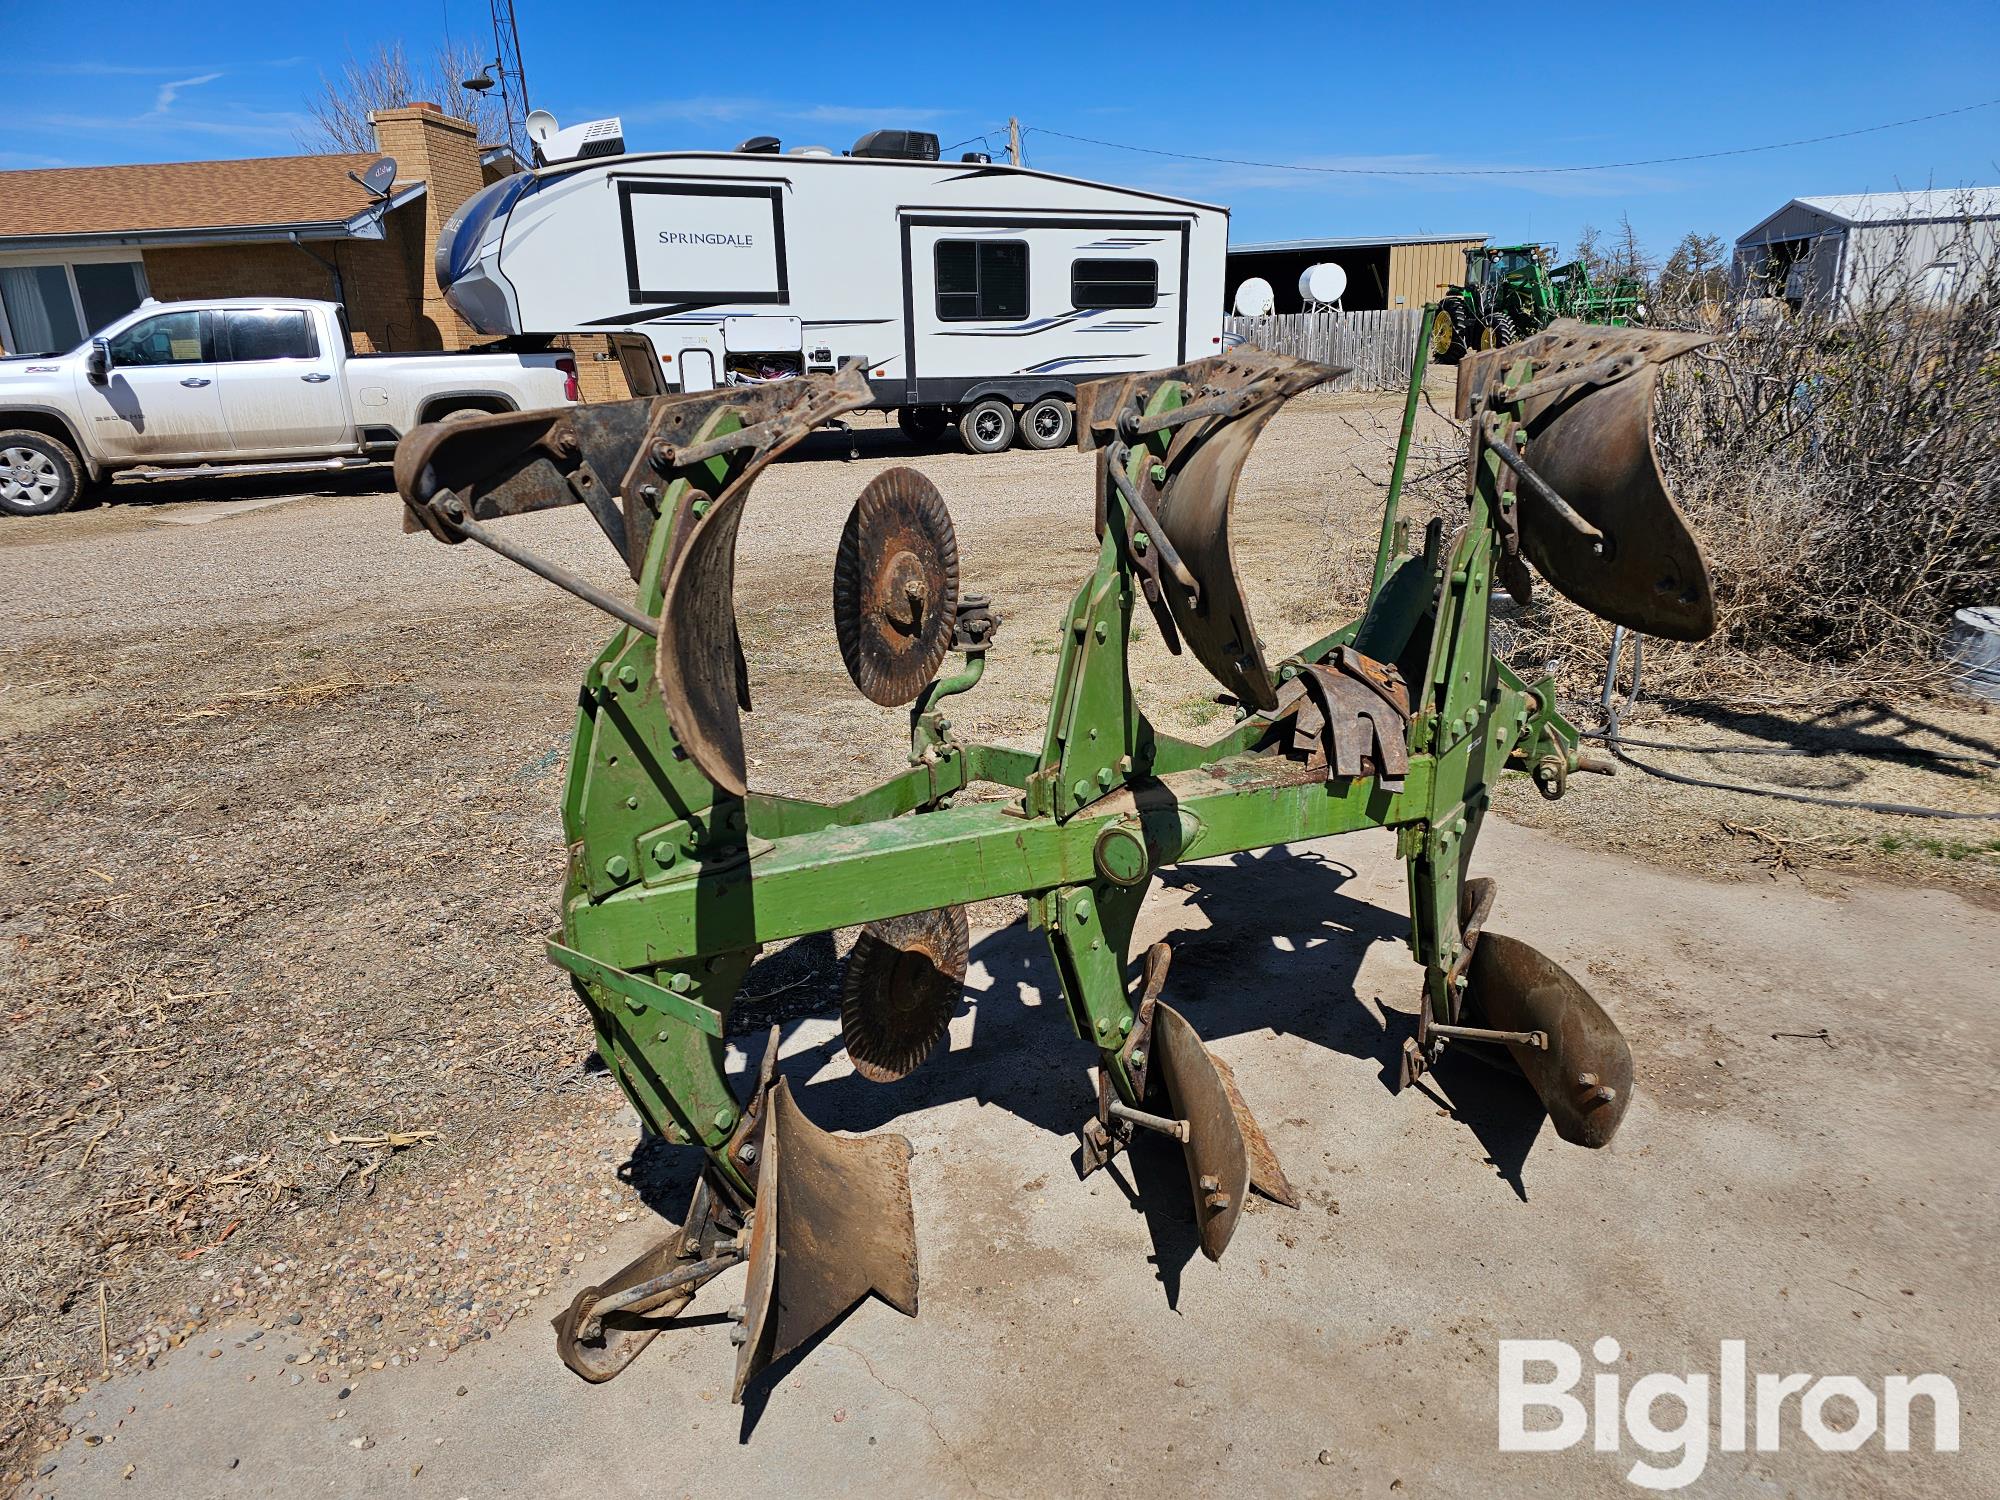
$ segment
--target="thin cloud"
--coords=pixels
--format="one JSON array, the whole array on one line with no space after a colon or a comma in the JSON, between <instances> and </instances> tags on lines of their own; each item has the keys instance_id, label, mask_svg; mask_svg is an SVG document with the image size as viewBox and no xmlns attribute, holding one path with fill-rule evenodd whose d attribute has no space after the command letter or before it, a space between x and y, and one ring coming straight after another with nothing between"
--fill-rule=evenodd
<instances>
[{"instance_id":1,"label":"thin cloud","mask_svg":"<svg viewBox=\"0 0 2000 1500\"><path fill-rule=\"evenodd\" d=\"M52 129L98 133L125 133L140 137L187 135L237 142L248 145L274 145L295 148L297 134L311 125L309 117L298 112L242 113L225 120L179 114L126 116L105 116L60 114L43 117L36 125Z\"/></svg>"},{"instance_id":2,"label":"thin cloud","mask_svg":"<svg viewBox=\"0 0 2000 1500\"><path fill-rule=\"evenodd\" d=\"M838 105L814 105L802 107L781 107L778 112L782 118L827 124L927 123L951 116L953 112L939 109L902 106L869 107Z\"/></svg>"},{"instance_id":3,"label":"thin cloud","mask_svg":"<svg viewBox=\"0 0 2000 1500\"><path fill-rule=\"evenodd\" d=\"M116 76L145 77L162 76L189 71L189 64L169 65L133 65L87 60L83 61L36 63L36 72L67 76Z\"/></svg>"},{"instance_id":4,"label":"thin cloud","mask_svg":"<svg viewBox=\"0 0 2000 1500\"><path fill-rule=\"evenodd\" d=\"M170 109L182 90L208 84L224 76L223 72L217 71L172 81L161 85L157 93L152 113L156 115L164 114Z\"/></svg>"}]
</instances>

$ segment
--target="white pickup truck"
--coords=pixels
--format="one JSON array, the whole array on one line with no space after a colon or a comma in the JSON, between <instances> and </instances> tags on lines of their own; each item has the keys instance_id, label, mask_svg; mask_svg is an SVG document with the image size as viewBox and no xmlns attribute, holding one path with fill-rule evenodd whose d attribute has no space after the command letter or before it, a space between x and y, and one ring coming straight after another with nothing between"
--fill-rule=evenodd
<instances>
[{"instance_id":1,"label":"white pickup truck","mask_svg":"<svg viewBox=\"0 0 2000 1500\"><path fill-rule=\"evenodd\" d=\"M118 472L213 466L359 463L389 454L403 433L452 413L548 408L577 400L576 365L568 352L355 355L340 305L307 299L229 298L200 302L146 303L67 354L0 357L0 514L33 515L61 512Z\"/></svg>"}]
</instances>

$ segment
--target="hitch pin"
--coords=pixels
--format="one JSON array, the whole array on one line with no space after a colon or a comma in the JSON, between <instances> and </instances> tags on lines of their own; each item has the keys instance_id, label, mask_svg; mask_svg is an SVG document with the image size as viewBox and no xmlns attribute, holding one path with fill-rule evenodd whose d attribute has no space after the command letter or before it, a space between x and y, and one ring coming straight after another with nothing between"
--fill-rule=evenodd
<instances>
[{"instance_id":1,"label":"hitch pin","mask_svg":"<svg viewBox=\"0 0 2000 1500\"><path fill-rule=\"evenodd\" d=\"M1486 443L1516 475L1527 489L1552 509L1560 520L1589 545L1593 553L1603 555L1607 549L1603 532L1580 515L1529 462L1521 452L1498 435L1497 427L1489 417L1483 435Z\"/></svg>"},{"instance_id":2,"label":"hitch pin","mask_svg":"<svg viewBox=\"0 0 2000 1500\"><path fill-rule=\"evenodd\" d=\"M547 561L495 533L471 518L462 499L451 490L441 491L427 503L451 529L506 558L643 634L657 638L659 627L652 619L559 565Z\"/></svg>"},{"instance_id":3,"label":"hitch pin","mask_svg":"<svg viewBox=\"0 0 2000 1500\"><path fill-rule=\"evenodd\" d=\"M1538 1050L1547 1051L1549 1046L1548 1034L1542 1030L1512 1031L1442 1024L1433 1022L1427 1028L1429 1035L1472 1041L1523 1045Z\"/></svg>"},{"instance_id":4,"label":"hitch pin","mask_svg":"<svg viewBox=\"0 0 2000 1500\"><path fill-rule=\"evenodd\" d=\"M1191 1129L1188 1121L1170 1118L1143 1111L1124 1104L1122 1100L1112 1099L1108 1106L1108 1111L1113 1117L1124 1120L1133 1125L1168 1135L1185 1144L1191 1139Z\"/></svg>"},{"instance_id":5,"label":"hitch pin","mask_svg":"<svg viewBox=\"0 0 2000 1500\"><path fill-rule=\"evenodd\" d=\"M1200 601L1200 585L1167 537L1164 528L1124 471L1124 464L1130 453L1129 445L1119 444L1107 450L1107 470L1120 494L1158 551L1161 560L1189 594L1192 602L1198 605Z\"/></svg>"}]
</instances>

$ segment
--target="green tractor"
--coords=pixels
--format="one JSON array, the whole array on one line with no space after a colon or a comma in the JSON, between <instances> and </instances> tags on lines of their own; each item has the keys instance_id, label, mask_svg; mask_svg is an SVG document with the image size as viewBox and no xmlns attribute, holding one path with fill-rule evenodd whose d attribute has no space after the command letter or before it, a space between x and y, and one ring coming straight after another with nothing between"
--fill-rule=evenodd
<instances>
[{"instance_id":1,"label":"green tractor","mask_svg":"<svg viewBox=\"0 0 2000 1500\"><path fill-rule=\"evenodd\" d=\"M1549 247L1534 245L1478 246L1466 250L1466 284L1447 288L1433 326L1432 356L1439 363L1455 364L1470 350L1504 347L1541 331L1558 318L1574 318L1588 323L1628 325L1644 321L1643 286L1636 278L1624 277L1596 283L1581 260L1551 268Z\"/></svg>"}]
</instances>

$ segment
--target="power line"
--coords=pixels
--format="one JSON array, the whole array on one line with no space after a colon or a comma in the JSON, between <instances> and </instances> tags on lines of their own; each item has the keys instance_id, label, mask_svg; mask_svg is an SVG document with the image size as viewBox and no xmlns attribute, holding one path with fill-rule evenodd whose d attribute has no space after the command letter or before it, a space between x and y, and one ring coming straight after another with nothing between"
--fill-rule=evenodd
<instances>
[{"instance_id":1,"label":"power line","mask_svg":"<svg viewBox=\"0 0 2000 1500\"><path fill-rule=\"evenodd\" d=\"M1615 162L1568 166L1423 169L1412 168L1327 166L1239 159L1183 152L1077 135L1043 126L1024 126L1022 134L1039 133L1097 146L1198 162L1329 175L1423 177L1481 177L1574 174L1699 161L1767 152L1855 137L2000 106L2000 98L1890 122L1794 140L1699 153Z\"/></svg>"}]
</instances>

